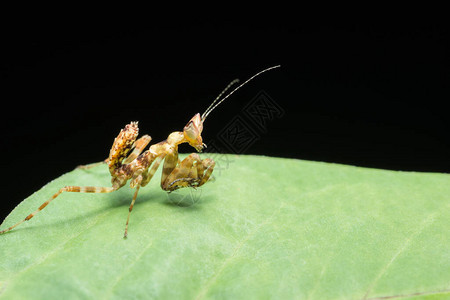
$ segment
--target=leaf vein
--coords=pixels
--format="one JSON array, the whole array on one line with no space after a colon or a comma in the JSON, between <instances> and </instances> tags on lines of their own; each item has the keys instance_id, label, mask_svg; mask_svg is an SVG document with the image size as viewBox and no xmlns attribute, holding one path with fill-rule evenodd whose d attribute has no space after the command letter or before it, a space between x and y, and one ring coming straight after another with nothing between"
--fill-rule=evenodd
<instances>
[{"instance_id":1,"label":"leaf vein","mask_svg":"<svg viewBox=\"0 0 450 300\"><path fill-rule=\"evenodd\" d=\"M428 226L433 223L436 213L432 213L424 220L418 229L405 239L405 240L402 245L398 250L387 263L380 271L369 286L363 298L361 299L367 299L368 295L372 290L375 285L378 281L387 271L392 265L395 260L408 248L412 240L418 235Z\"/></svg>"},{"instance_id":2,"label":"leaf vein","mask_svg":"<svg viewBox=\"0 0 450 300\"><path fill-rule=\"evenodd\" d=\"M135 265L142 257L146 252L153 244L153 243L151 240L150 242L141 252L136 258L133 263L129 264L128 268L118 276L113 285L111 286L109 296L108 298L111 298L114 290L119 283L125 276L125 275L129 273Z\"/></svg>"},{"instance_id":3,"label":"leaf vein","mask_svg":"<svg viewBox=\"0 0 450 300\"><path fill-rule=\"evenodd\" d=\"M59 250L63 249L66 244L80 236L83 233L96 225L100 222L100 220L104 219L104 216L111 212L107 211L98 216L95 222L92 223L92 224L85 228L77 234L69 238L63 242L61 243L50 252L47 255L43 256L37 261L30 265L26 268L19 272L14 275L13 278L17 278L18 277L25 272L43 263L49 259L49 258L58 253Z\"/></svg>"},{"instance_id":4,"label":"leaf vein","mask_svg":"<svg viewBox=\"0 0 450 300\"><path fill-rule=\"evenodd\" d=\"M280 207L270 216L258 225L241 240L235 248L230 256L225 260L218 270L210 279L204 287L199 293L195 299L199 300L204 298L211 286L215 283L226 267L238 254L240 250L247 241L253 236L265 225L270 223L273 219L276 214L284 207L284 203L281 203Z\"/></svg>"},{"instance_id":5,"label":"leaf vein","mask_svg":"<svg viewBox=\"0 0 450 300\"><path fill-rule=\"evenodd\" d=\"M436 295L443 294L450 294L450 289L446 289L448 290L431 291L425 292L419 292L408 294L397 295L387 296L376 297L372 298L368 298L367 300L375 300L392 299L396 299L409 297L422 296Z\"/></svg>"}]
</instances>

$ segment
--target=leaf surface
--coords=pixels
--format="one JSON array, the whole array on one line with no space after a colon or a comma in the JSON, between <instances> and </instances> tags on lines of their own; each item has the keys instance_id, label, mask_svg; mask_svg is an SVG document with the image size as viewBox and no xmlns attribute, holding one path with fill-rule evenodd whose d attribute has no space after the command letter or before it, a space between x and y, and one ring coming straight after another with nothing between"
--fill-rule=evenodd
<instances>
[{"instance_id":1,"label":"leaf surface","mask_svg":"<svg viewBox=\"0 0 450 300\"><path fill-rule=\"evenodd\" d=\"M12 231L0 236L0 299L302 299L450 299L450 175L446 174L389 171L326 163L247 155L241 156L216 154L215 180L194 191L190 189L169 194L159 188L160 169L149 185L141 189L131 216L128 239L123 239L124 227L133 192L128 186L110 194L64 193L33 218ZM88 170L74 170L51 182L25 200L6 218L1 228L6 228L21 220L65 185L111 186L107 166L99 166Z\"/></svg>"}]
</instances>

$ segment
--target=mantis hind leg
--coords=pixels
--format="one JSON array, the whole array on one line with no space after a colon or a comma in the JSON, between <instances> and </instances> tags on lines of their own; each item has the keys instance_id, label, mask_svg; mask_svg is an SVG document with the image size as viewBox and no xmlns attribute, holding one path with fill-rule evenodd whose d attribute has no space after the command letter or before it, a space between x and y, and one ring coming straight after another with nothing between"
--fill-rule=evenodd
<instances>
[{"instance_id":1,"label":"mantis hind leg","mask_svg":"<svg viewBox=\"0 0 450 300\"><path fill-rule=\"evenodd\" d=\"M18 226L24 222L29 220L42 210L51 202L58 197L61 193L66 192L90 193L109 193L118 189L114 187L104 187L82 186L65 186L57 192L49 199L40 205L38 209L31 213L24 219L12 226L4 230L0 231L0 235L7 232Z\"/></svg>"}]
</instances>

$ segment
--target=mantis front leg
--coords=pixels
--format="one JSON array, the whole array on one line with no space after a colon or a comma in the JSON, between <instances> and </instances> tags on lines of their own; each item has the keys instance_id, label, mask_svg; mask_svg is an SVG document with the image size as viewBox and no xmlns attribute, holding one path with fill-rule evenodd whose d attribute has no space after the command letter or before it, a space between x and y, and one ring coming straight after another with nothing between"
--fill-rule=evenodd
<instances>
[{"instance_id":1,"label":"mantis front leg","mask_svg":"<svg viewBox=\"0 0 450 300\"><path fill-rule=\"evenodd\" d=\"M199 187L208 181L213 171L215 164L213 160L207 158L207 159L202 160L198 154L192 153L177 165L178 159L178 154L174 152L169 160L166 156L167 165L164 164L163 174L161 184L162 189L170 192L183 187Z\"/></svg>"}]
</instances>

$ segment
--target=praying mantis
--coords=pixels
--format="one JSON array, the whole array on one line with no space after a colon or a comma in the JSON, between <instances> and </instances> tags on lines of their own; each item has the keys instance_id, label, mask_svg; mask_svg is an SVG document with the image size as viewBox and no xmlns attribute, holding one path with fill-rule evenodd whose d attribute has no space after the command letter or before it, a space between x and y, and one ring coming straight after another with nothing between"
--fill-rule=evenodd
<instances>
[{"instance_id":1,"label":"praying mantis","mask_svg":"<svg viewBox=\"0 0 450 300\"><path fill-rule=\"evenodd\" d=\"M178 144L187 143L194 148L197 152L201 152L206 146L202 139L203 124L210 113L219 105L236 91L259 75L270 70L281 67L277 65L265 69L257 73L239 85L225 96L224 95L232 86L238 83L238 79L233 80L216 98L201 116L198 112L194 115L184 127L182 131L177 131L170 133L166 140L151 145L147 151L143 151L152 139L148 134L137 139L139 131L138 122L132 122L123 128L113 142L108 158L104 161L108 166L111 177L111 187L81 186L66 186L61 188L46 201L36 210L19 222L0 232L2 234L12 230L24 222L31 219L64 192L91 193L111 193L126 185L130 180L130 187L135 189L129 210L125 227L124 238L128 237L128 227L131 213L140 188L148 184L163 161L161 181L161 188L167 192L171 192L181 188L190 187L196 188L205 184L210 178L214 169L215 163L211 158L201 159L197 153L192 153L180 162L178 155ZM81 166L81 168L89 168L89 166Z\"/></svg>"}]
</instances>

